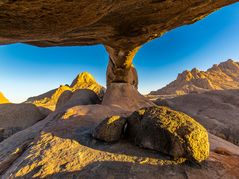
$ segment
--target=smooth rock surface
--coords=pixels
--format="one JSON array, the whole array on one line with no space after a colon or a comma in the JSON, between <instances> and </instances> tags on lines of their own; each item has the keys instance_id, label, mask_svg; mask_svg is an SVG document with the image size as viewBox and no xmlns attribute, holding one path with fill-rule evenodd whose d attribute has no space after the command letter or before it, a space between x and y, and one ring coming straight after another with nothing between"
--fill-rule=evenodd
<instances>
[{"instance_id":1,"label":"smooth rock surface","mask_svg":"<svg viewBox=\"0 0 239 179\"><path fill-rule=\"evenodd\" d=\"M0 104L0 132L0 139L5 139L15 133L22 130L27 128L41 120L45 118L46 116L40 112L40 111L35 105L31 104Z\"/></svg>"},{"instance_id":2,"label":"smooth rock surface","mask_svg":"<svg viewBox=\"0 0 239 179\"><path fill-rule=\"evenodd\" d=\"M128 83L111 83L111 84L107 89L102 102L103 105L117 106L122 108L128 111L134 111L140 108L150 106L156 105L138 92L136 88L132 85Z\"/></svg>"},{"instance_id":3,"label":"smooth rock surface","mask_svg":"<svg viewBox=\"0 0 239 179\"><path fill-rule=\"evenodd\" d=\"M127 119L128 123L126 130L127 132L127 137L135 144L141 147L150 149L158 151L169 155L175 158L185 157L193 161L200 162L207 159L209 155L209 148L208 135L206 129L190 117L183 113L178 112L170 109L166 107L156 107L143 108L135 112Z\"/></svg>"},{"instance_id":4,"label":"smooth rock surface","mask_svg":"<svg viewBox=\"0 0 239 179\"><path fill-rule=\"evenodd\" d=\"M59 99L56 106L56 109L63 108L61 107L68 108L73 107L79 105L85 105L96 104L100 104L101 102L101 101L98 96L94 91L87 89L81 89L73 92L69 91L67 91L64 93L62 95Z\"/></svg>"}]
</instances>

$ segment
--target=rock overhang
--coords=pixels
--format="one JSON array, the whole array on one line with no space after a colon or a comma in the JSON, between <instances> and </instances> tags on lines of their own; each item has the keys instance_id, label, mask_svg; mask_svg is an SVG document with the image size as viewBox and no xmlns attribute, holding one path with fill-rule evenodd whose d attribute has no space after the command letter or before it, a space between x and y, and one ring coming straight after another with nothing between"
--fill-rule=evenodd
<instances>
[{"instance_id":1,"label":"rock overhang","mask_svg":"<svg viewBox=\"0 0 239 179\"><path fill-rule=\"evenodd\" d=\"M194 23L199 20L218 9L225 6L239 1L239 0L194 0L190 1L186 0L123 0L119 1L115 0L104 1L100 0L89 1L85 0L36 0L32 1L24 0L0 0L0 44L5 44L21 42L43 47L54 46L63 46L86 45L102 44L121 49L133 49L155 38L159 37L169 30L188 24Z\"/></svg>"}]
</instances>

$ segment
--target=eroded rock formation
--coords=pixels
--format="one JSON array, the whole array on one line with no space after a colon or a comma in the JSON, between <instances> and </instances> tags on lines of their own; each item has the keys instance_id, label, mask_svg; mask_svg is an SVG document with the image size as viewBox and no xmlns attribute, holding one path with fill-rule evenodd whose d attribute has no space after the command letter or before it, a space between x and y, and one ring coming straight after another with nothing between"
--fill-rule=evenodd
<instances>
[{"instance_id":1,"label":"eroded rock formation","mask_svg":"<svg viewBox=\"0 0 239 179\"><path fill-rule=\"evenodd\" d=\"M121 49L132 49L150 40L160 36L170 30L180 26L193 23L201 19L216 10L224 6L237 2L239 0L223 0L213 1L207 0L203 1L197 0L190 1L184 0L177 1L165 0L148 0L150 1L141 0L101 1L101 0L90 1L84 0L79 1L51 0L37 0L33 1L23 0L2 0L0 3L0 44L5 44L9 43L22 42L29 43L34 45L43 46L91 45L100 43Z\"/></svg>"},{"instance_id":2,"label":"eroded rock formation","mask_svg":"<svg viewBox=\"0 0 239 179\"><path fill-rule=\"evenodd\" d=\"M199 20L218 9L225 6L239 1L237 0L203 1L197 0L189 1L185 0L177 1L166 0L162 1L158 0L134 0L106 1L96 0L92 2L84 0L79 1L51 0L47 1L43 0L28 1L24 0L19 1L5 0L0 2L0 44L5 44L21 42L44 47L49 46L89 45L98 44L104 44L110 56L110 60L107 74L107 85L112 82L127 82L137 86L137 75L132 66L132 61L138 47L147 42L162 35L166 32L180 26L193 23Z\"/></svg>"},{"instance_id":3,"label":"eroded rock formation","mask_svg":"<svg viewBox=\"0 0 239 179\"><path fill-rule=\"evenodd\" d=\"M107 1L97 0L93 1L40 0L29 1L25 0L1 0L0 5L0 44L5 44L21 42L44 47L49 46L60 46L104 44L109 52L110 60L108 68L107 83L108 89L103 100L103 105L97 105L77 106L66 109L61 108L33 126L12 136L0 143L0 178L31 178L35 177L44 178L73 178L77 177L88 178L126 177L131 178L158 178L159 174L164 178L194 178L198 176L205 178L233 177L238 179L238 147L214 137L211 150L212 154L205 164L199 169L182 163L186 160L171 160L166 156L139 148L123 141L112 145L108 145L101 142L97 143L91 136L90 131L104 119L112 115L125 116L142 107L153 105L137 92L137 74L132 65L133 58L139 46L148 41L158 37L170 30L183 25L192 23L197 21L221 7L237 2L239 0L220 0L216 1L184 0L178 1L162 0L135 0ZM50 98L55 91L50 91Z\"/></svg>"},{"instance_id":4,"label":"eroded rock formation","mask_svg":"<svg viewBox=\"0 0 239 179\"><path fill-rule=\"evenodd\" d=\"M107 87L109 87L111 83L128 83L132 85L136 88L138 88L138 78L136 69L134 68L132 64L133 60L134 57L140 47L135 48L131 50L130 49L126 50L113 48L108 46L106 46L106 48L108 52L110 57L108 66L107 71Z\"/></svg>"}]
</instances>

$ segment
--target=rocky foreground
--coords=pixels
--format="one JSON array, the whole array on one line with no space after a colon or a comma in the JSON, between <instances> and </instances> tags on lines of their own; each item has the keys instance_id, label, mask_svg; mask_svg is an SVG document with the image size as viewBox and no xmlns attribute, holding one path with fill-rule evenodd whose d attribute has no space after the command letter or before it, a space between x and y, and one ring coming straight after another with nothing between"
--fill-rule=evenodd
<instances>
[{"instance_id":1,"label":"rocky foreground","mask_svg":"<svg viewBox=\"0 0 239 179\"><path fill-rule=\"evenodd\" d=\"M148 107L155 105L139 94L133 86L122 83L111 84L110 91L119 95L113 99L106 91L106 96L101 104L83 105L74 104L70 107L64 105L33 126L15 134L0 143L0 166L1 178L112 178L202 178L239 178L239 147L228 142L211 134L208 135L204 128L187 115L163 107ZM126 101L120 96L124 96L128 98L134 94L134 101ZM144 107L144 109L134 113L131 112ZM209 137L210 147L210 156L209 153L209 147L207 137Z\"/></svg>"},{"instance_id":2,"label":"rocky foreground","mask_svg":"<svg viewBox=\"0 0 239 179\"><path fill-rule=\"evenodd\" d=\"M239 125L238 127L239 121L238 117L239 115L239 89L235 89L233 90L221 90L211 91L200 94L189 94L169 99L158 99L155 103L159 105L168 106L176 110L182 111L191 116L208 129L209 132L229 141L239 146L239 135L238 137Z\"/></svg>"},{"instance_id":3,"label":"rocky foreground","mask_svg":"<svg viewBox=\"0 0 239 179\"><path fill-rule=\"evenodd\" d=\"M155 105L137 92L138 80L136 70L132 63L135 55L141 45L162 35L166 32L180 26L193 23L224 6L237 2L239 0L199 1L173 1L169 0L161 1L150 0L104 1L97 0L93 1L38 0L34 1L23 0L19 1L5 0L0 2L0 44L7 44L19 42L40 46L61 46L84 45L104 44L109 55L109 62L107 70L107 89L101 104L81 105L80 99L74 100L70 90L65 95L58 108L44 119L32 126L11 136L0 143L0 166L1 178L131 178L239 178L238 154L238 147L209 133L210 155L208 159L204 160L208 155L208 147L202 147L196 142L196 147L190 147L200 138L200 134L205 137L205 131L191 136L192 131L186 122L179 130L163 125L163 119L175 118L176 113L167 111L163 118L153 117L154 109L151 115L144 115L136 119L144 119L138 122L147 121L145 130L152 125L160 129L161 133L167 136L163 143L169 149L165 151L156 146L156 150L152 150L153 135L145 142L140 140L135 143L129 142L127 137L119 140L115 143L105 143L93 137L92 131L106 119L113 116L126 117L129 124L131 113L143 107L147 111L149 106ZM197 148L195 156L206 156L201 163L191 152L185 152L191 155L186 156L184 152L191 148ZM86 100L91 94L83 92L80 96ZM177 123L181 121L190 121L180 117L181 120L171 120ZM182 149L175 156L174 148ZM138 136L137 131L133 130L133 138ZM50 101L54 91L46 99ZM127 131L131 129L127 127L123 127ZM204 151L206 155L201 155ZM200 129L204 127L195 127Z\"/></svg>"}]
</instances>

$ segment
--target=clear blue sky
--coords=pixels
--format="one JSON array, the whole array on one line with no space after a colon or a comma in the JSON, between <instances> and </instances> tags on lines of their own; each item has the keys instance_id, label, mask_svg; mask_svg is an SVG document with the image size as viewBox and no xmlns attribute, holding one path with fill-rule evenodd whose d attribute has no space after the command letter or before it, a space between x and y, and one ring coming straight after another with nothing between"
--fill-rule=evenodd
<instances>
[{"instance_id":1,"label":"clear blue sky","mask_svg":"<svg viewBox=\"0 0 239 179\"><path fill-rule=\"evenodd\" d=\"M145 44L140 50L134 59L134 63L138 71L140 83L139 90L144 94L162 87L176 78L177 74L186 69L191 69L195 67L204 70L215 64L230 58L239 60L239 3L226 7L212 14L206 18L192 25L184 26L176 29L167 33L162 37ZM0 90L13 102L21 102L32 96L37 95L57 87L61 84L69 84L79 72L87 71L93 74L99 83L105 85L105 76L108 59L107 53L102 45L81 47L60 47L40 48L22 44L15 44L11 45L0 46Z\"/></svg>"}]
</instances>

